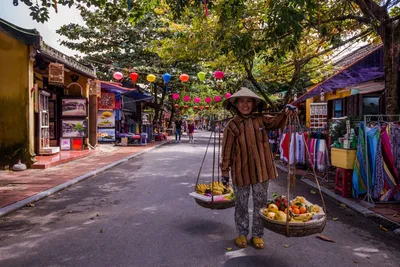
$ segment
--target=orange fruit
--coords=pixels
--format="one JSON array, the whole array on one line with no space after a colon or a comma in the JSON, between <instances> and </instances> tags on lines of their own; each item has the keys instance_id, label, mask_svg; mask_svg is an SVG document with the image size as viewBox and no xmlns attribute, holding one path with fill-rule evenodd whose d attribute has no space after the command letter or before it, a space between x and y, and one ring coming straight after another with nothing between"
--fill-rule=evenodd
<instances>
[{"instance_id":1,"label":"orange fruit","mask_svg":"<svg viewBox=\"0 0 400 267\"><path fill-rule=\"evenodd\" d=\"M293 209L298 208L298 206L294 204L290 207Z\"/></svg>"},{"instance_id":2,"label":"orange fruit","mask_svg":"<svg viewBox=\"0 0 400 267\"><path fill-rule=\"evenodd\" d=\"M296 207L297 208L292 208L294 214L300 214L300 210Z\"/></svg>"},{"instance_id":3,"label":"orange fruit","mask_svg":"<svg viewBox=\"0 0 400 267\"><path fill-rule=\"evenodd\" d=\"M302 214L303 214L307 212L307 211L306 207L302 206L299 210L301 215Z\"/></svg>"}]
</instances>

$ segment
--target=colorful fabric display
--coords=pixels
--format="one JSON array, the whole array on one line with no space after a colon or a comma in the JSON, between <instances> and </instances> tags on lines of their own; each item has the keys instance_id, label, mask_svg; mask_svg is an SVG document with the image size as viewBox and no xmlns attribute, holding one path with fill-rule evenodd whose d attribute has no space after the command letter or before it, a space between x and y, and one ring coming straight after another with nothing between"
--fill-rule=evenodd
<instances>
[{"instance_id":1,"label":"colorful fabric display","mask_svg":"<svg viewBox=\"0 0 400 267\"><path fill-rule=\"evenodd\" d=\"M387 201L393 199L400 199L400 195L399 191L400 187L399 175L393 152L399 153L399 142L395 141L391 142L392 139L389 133L393 133L392 128L395 126L390 124L382 127L376 126L371 128L365 127L364 123L360 122L357 151L357 156L355 162L352 180L353 184L353 196L357 197L361 194L367 193L367 186L368 174L370 178L370 191L373 198L382 201ZM366 153L368 153L368 165L366 161ZM365 134L367 137L367 144L365 144Z\"/></svg>"},{"instance_id":2,"label":"colorful fabric display","mask_svg":"<svg viewBox=\"0 0 400 267\"><path fill-rule=\"evenodd\" d=\"M289 161L289 165L294 163L294 159L296 158L296 163L305 163L305 144L302 135L297 133L292 133L290 140L290 148L288 148L289 142L289 134L283 134L280 144L280 151L281 151L280 155L281 159L287 162ZM296 150L295 152L294 141L294 134L296 134Z\"/></svg>"},{"instance_id":3,"label":"colorful fabric display","mask_svg":"<svg viewBox=\"0 0 400 267\"><path fill-rule=\"evenodd\" d=\"M364 123L360 122L359 132L358 137L357 150L356 157L354 165L352 180L352 186L353 186L352 190L353 196L357 198L360 194L363 194L367 192L367 176L365 168L365 161L364 157L365 153L365 142L364 127Z\"/></svg>"}]
</instances>

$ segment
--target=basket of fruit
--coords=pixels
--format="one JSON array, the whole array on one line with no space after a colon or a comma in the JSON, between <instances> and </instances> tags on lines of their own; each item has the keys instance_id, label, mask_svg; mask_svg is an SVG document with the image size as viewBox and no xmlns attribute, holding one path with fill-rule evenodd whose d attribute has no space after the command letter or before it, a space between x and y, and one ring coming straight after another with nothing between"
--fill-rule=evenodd
<instances>
[{"instance_id":1,"label":"basket of fruit","mask_svg":"<svg viewBox=\"0 0 400 267\"><path fill-rule=\"evenodd\" d=\"M209 184L197 184L196 187L195 192L188 194L193 197L197 204L205 208L214 209L224 209L234 207L235 205L234 193L231 187L223 185L222 182L215 181Z\"/></svg>"},{"instance_id":2,"label":"basket of fruit","mask_svg":"<svg viewBox=\"0 0 400 267\"><path fill-rule=\"evenodd\" d=\"M264 227L276 233L290 237L298 237L321 233L326 225L327 220L326 215L322 209L322 208L307 201L304 197L298 196L289 203L286 197L274 194L274 200L269 202L268 206L259 211L263 221ZM288 229L287 226L287 220L288 222Z\"/></svg>"}]
</instances>

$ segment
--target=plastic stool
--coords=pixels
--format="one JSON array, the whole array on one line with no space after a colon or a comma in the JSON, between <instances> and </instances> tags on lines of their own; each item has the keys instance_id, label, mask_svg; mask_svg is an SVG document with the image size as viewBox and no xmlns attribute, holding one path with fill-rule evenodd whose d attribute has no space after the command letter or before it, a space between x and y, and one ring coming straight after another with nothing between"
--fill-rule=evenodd
<instances>
[{"instance_id":1,"label":"plastic stool","mask_svg":"<svg viewBox=\"0 0 400 267\"><path fill-rule=\"evenodd\" d=\"M342 197L349 197L351 196L352 188L352 178L353 170L340 168L336 168L335 182L335 186L334 188L336 193L340 192Z\"/></svg>"}]
</instances>

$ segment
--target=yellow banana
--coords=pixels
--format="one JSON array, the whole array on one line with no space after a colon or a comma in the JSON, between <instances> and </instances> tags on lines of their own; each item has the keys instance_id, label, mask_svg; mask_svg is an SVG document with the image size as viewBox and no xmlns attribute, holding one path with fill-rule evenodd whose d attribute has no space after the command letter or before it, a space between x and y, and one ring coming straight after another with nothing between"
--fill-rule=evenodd
<instances>
[{"instance_id":1,"label":"yellow banana","mask_svg":"<svg viewBox=\"0 0 400 267\"><path fill-rule=\"evenodd\" d=\"M314 213L310 212L311 213L307 213L295 215L293 217L294 220L304 221L304 220L308 221L309 220L313 217Z\"/></svg>"}]
</instances>

